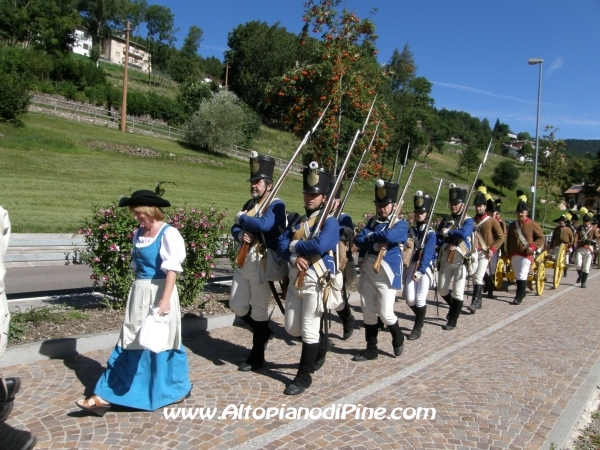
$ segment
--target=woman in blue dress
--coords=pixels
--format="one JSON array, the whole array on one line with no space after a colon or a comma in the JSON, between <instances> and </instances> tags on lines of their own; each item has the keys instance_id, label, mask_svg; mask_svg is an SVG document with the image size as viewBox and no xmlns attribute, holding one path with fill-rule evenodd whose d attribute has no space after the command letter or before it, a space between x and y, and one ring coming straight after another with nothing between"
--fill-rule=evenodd
<instances>
[{"instance_id":1,"label":"woman in blue dress","mask_svg":"<svg viewBox=\"0 0 600 450\"><path fill-rule=\"evenodd\" d=\"M150 411L181 401L189 396L192 386L188 377L188 363L186 354L181 342L181 319L178 293L175 285L177 274L183 271L181 264L185 258L185 244L178 230L163 222L164 214L161 208L171 206L169 202L148 190L141 190L133 193L130 198L124 197L119 202L119 207L128 206L140 226L133 238L132 266L135 270L136 277L130 290L125 312L125 317L119 339L107 363L107 369L99 380L92 396L76 402L77 407L102 415L108 411L112 404ZM159 315L169 317L169 332L167 350L157 353L144 348L139 341L139 332L143 321L149 315L151 307L159 309Z\"/></svg>"}]
</instances>

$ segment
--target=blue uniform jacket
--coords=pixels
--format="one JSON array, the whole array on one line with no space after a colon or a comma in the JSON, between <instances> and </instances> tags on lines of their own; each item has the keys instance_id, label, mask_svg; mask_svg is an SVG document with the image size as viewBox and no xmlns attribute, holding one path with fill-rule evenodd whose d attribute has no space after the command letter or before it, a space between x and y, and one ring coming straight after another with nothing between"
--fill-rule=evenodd
<instances>
[{"instance_id":1,"label":"blue uniform jacket","mask_svg":"<svg viewBox=\"0 0 600 450\"><path fill-rule=\"evenodd\" d=\"M320 232L315 238L306 240L300 240L296 245L296 255L308 256L317 255L321 256L326 267L334 274L335 264L333 257L328 252L334 252L339 240L340 228L338 222L335 217L329 216L325 221ZM289 245L292 241L295 233L301 226L303 220L299 220L295 225L288 227L284 233L279 237L278 250L279 255L289 263L292 255L289 249ZM311 263L310 269L314 270ZM309 230L312 232L314 226Z\"/></svg>"},{"instance_id":2,"label":"blue uniform jacket","mask_svg":"<svg viewBox=\"0 0 600 450\"><path fill-rule=\"evenodd\" d=\"M398 289L402 289L402 256L400 251L399 244L404 244L408 237L408 223L404 220L400 220L391 228L387 228L387 221L381 221L376 218L372 218L358 235L355 240L355 243L360 250L361 255L368 254L378 255L378 253L373 246L376 243L387 243L388 248L383 260L392 270L395 277L390 281L393 288Z\"/></svg>"},{"instance_id":3,"label":"blue uniform jacket","mask_svg":"<svg viewBox=\"0 0 600 450\"><path fill-rule=\"evenodd\" d=\"M430 227L428 232L426 235L421 258L419 265L415 270L423 275L429 267L433 267L433 264L436 258L436 254L435 250L437 237L435 231ZM423 237L425 230L418 230L414 225L411 229L415 236L416 236L415 245L416 250L418 249ZM411 262L417 263L417 252L415 251Z\"/></svg>"},{"instance_id":4,"label":"blue uniform jacket","mask_svg":"<svg viewBox=\"0 0 600 450\"><path fill-rule=\"evenodd\" d=\"M466 218L461 228L449 230L447 237L443 237L442 230L451 226L452 220L456 223L459 219L453 219L451 215L442 221L438 227L437 238L437 245L441 247L445 243L452 245L458 245L461 240L464 241L470 251L471 245L470 239L473 233L474 221L470 216Z\"/></svg>"},{"instance_id":5,"label":"blue uniform jacket","mask_svg":"<svg viewBox=\"0 0 600 450\"><path fill-rule=\"evenodd\" d=\"M254 233L256 238L262 242L269 248L275 251L278 249L278 239L281 233L285 230L286 224L286 217L285 204L279 199L272 201L264 215L251 217L245 214L240 216L239 221L239 225L234 224L231 229L232 236L239 242L239 233L243 230ZM247 211L256 204L255 200L250 200L243 206L243 210ZM263 233L266 241L264 243L260 234Z\"/></svg>"}]
</instances>

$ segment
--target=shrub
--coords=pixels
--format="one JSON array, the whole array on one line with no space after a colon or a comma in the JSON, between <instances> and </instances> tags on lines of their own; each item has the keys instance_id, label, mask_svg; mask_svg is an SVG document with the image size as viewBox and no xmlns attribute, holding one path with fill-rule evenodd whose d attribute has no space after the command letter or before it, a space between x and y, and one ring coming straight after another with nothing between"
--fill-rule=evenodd
<instances>
[{"instance_id":1,"label":"shrub","mask_svg":"<svg viewBox=\"0 0 600 450\"><path fill-rule=\"evenodd\" d=\"M145 93L137 91L129 91L127 97L127 114L139 117L148 113L149 107L148 101Z\"/></svg>"},{"instance_id":2,"label":"shrub","mask_svg":"<svg viewBox=\"0 0 600 450\"><path fill-rule=\"evenodd\" d=\"M193 304L203 289L207 281L213 277L212 271L215 267L215 255L222 246L221 238L224 228L222 221L226 216L226 212L219 212L213 207L201 209L193 208L192 209L182 208L173 211L167 222L179 230L186 244L186 258L183 264L184 271L178 282L178 287L181 306L187 306Z\"/></svg>"},{"instance_id":3,"label":"shrub","mask_svg":"<svg viewBox=\"0 0 600 450\"><path fill-rule=\"evenodd\" d=\"M57 92L64 96L68 100L72 100L72 101L77 99L78 91L77 86L73 82L69 81L61 81L57 86Z\"/></svg>"},{"instance_id":4,"label":"shrub","mask_svg":"<svg viewBox=\"0 0 600 450\"><path fill-rule=\"evenodd\" d=\"M21 117L26 113L31 97L29 93L27 82L19 76L8 73L0 73L0 121L12 123L17 126L22 126L23 124Z\"/></svg>"},{"instance_id":5,"label":"shrub","mask_svg":"<svg viewBox=\"0 0 600 450\"><path fill-rule=\"evenodd\" d=\"M189 81L181 84L179 87L179 92L177 98L178 102L187 116L189 117L198 110L202 102L208 99L212 96L211 88L209 84L199 81Z\"/></svg>"},{"instance_id":6,"label":"shrub","mask_svg":"<svg viewBox=\"0 0 600 450\"><path fill-rule=\"evenodd\" d=\"M92 268L93 288L99 287L104 295L104 300L110 308L120 309L126 304L128 293L134 278L133 272L130 266L133 234L137 226L137 223L127 208L119 208L113 204L107 207L93 207L93 216L85 220L79 232L84 235L86 247L82 254L83 261Z\"/></svg>"},{"instance_id":7,"label":"shrub","mask_svg":"<svg viewBox=\"0 0 600 450\"><path fill-rule=\"evenodd\" d=\"M244 137L244 129L247 119L240 101L236 95L228 91L224 91L215 94L212 98L201 103L199 109L189 120L186 127L186 139L189 143L213 150L219 147L229 147L242 142Z\"/></svg>"},{"instance_id":8,"label":"shrub","mask_svg":"<svg viewBox=\"0 0 600 450\"><path fill-rule=\"evenodd\" d=\"M125 306L134 275L130 266L133 235L137 228L137 223L127 208L119 208L113 204L107 207L93 207L93 216L85 220L79 232L84 235L86 248L82 255L82 260L92 268L93 286L100 288L104 295L105 302L112 308L119 309ZM167 212L166 222L178 229L186 244L186 258L183 264L184 271L177 282L181 305L186 306L194 303L208 280L213 277L212 273L215 266L215 255L222 245L221 236L224 228L222 222L226 216L226 212L219 212L213 207L200 209L196 208L189 209L185 207Z\"/></svg>"}]
</instances>

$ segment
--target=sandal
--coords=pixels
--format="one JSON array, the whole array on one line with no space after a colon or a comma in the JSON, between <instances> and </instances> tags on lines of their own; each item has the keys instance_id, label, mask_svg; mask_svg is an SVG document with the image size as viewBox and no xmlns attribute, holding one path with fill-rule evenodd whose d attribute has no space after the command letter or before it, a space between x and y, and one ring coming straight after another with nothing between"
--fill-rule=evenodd
<instances>
[{"instance_id":1,"label":"sandal","mask_svg":"<svg viewBox=\"0 0 600 450\"><path fill-rule=\"evenodd\" d=\"M110 408L111 404L106 402L102 399L96 395L91 396L83 400L79 400L75 402L78 407L86 411L93 412L99 416L103 416Z\"/></svg>"}]
</instances>

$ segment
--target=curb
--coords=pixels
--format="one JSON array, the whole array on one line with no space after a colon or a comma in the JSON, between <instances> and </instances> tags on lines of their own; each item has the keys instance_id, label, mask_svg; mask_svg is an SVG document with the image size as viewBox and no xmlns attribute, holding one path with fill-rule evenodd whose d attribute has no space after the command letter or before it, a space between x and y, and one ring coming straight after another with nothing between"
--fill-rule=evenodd
<instances>
[{"instance_id":1,"label":"curb","mask_svg":"<svg viewBox=\"0 0 600 450\"><path fill-rule=\"evenodd\" d=\"M34 363L49 359L59 359L69 356L113 348L120 335L120 329L93 334L53 339L8 347L0 360L0 369L5 369L14 366ZM212 316L182 319L182 336L232 326L245 326L244 322L233 313ZM273 319L283 316L277 306L269 308L269 317Z\"/></svg>"}]
</instances>

